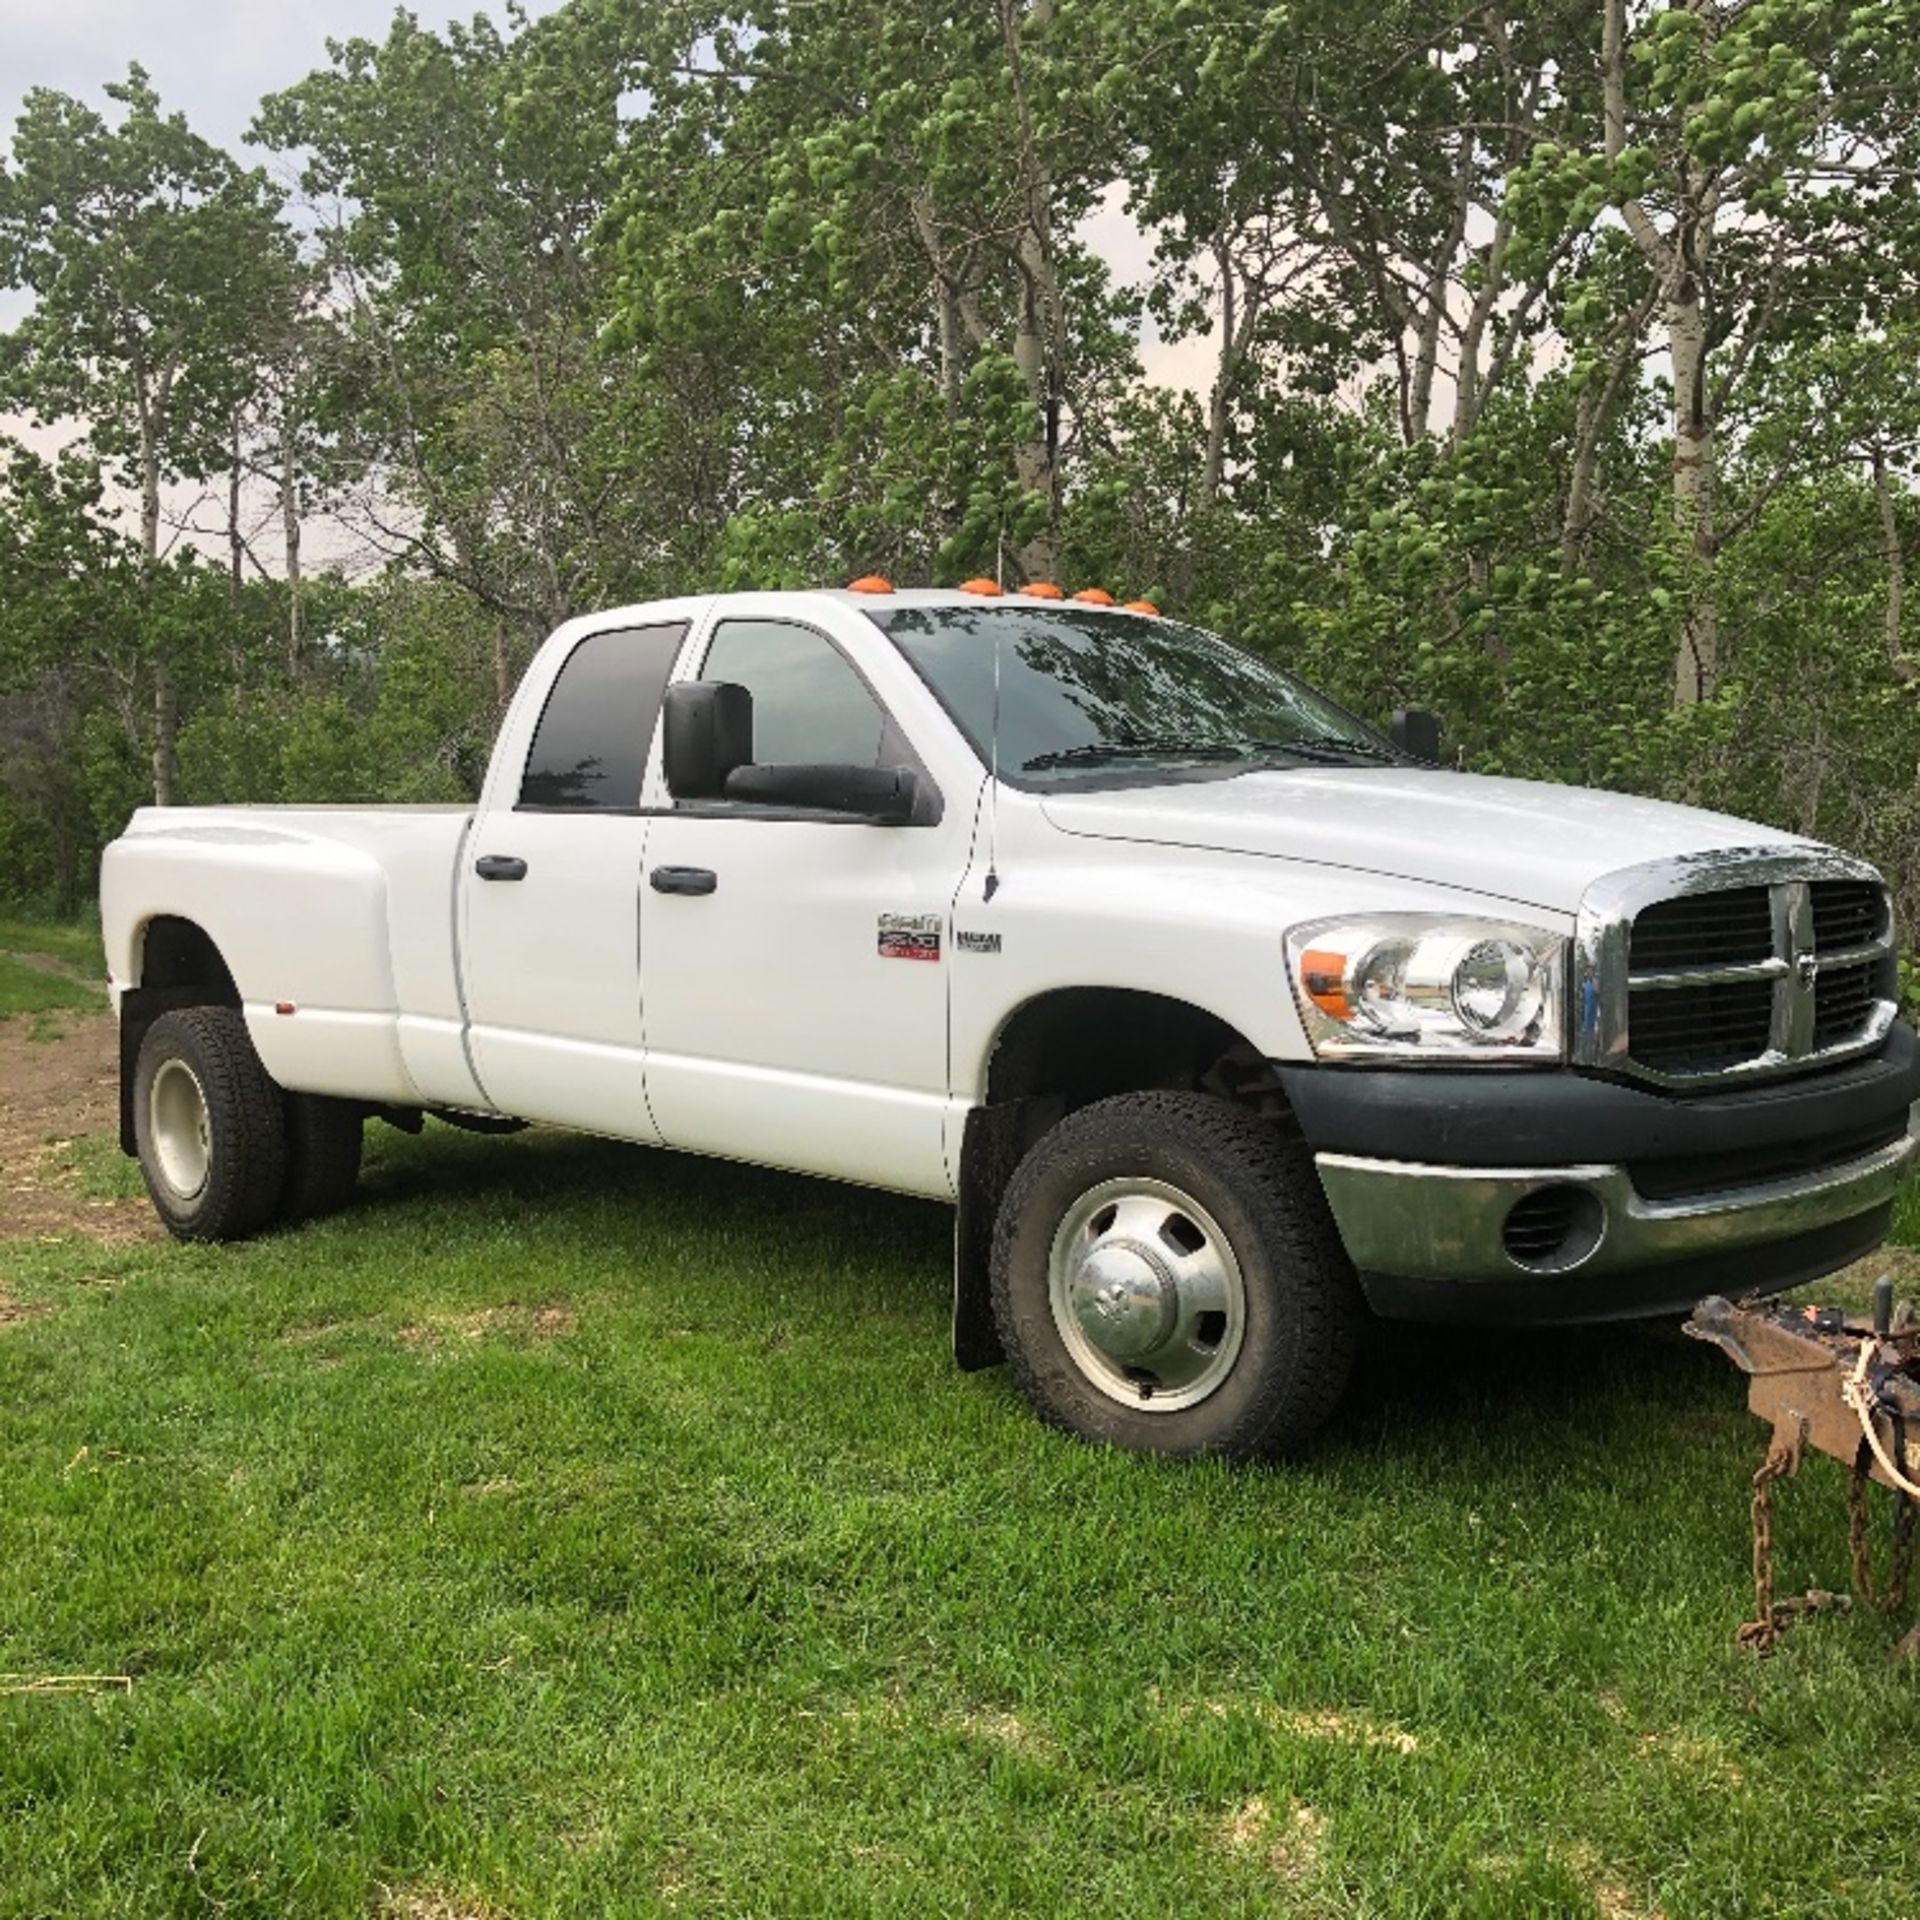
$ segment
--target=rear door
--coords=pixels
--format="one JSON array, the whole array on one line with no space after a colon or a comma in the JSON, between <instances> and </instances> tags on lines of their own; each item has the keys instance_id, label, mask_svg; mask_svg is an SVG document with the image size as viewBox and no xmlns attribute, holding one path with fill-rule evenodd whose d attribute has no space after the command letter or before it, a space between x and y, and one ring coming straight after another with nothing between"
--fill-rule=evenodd
<instances>
[{"instance_id":1,"label":"rear door","mask_svg":"<svg viewBox=\"0 0 1920 1920\"><path fill-rule=\"evenodd\" d=\"M515 782L502 767L468 842L460 882L466 1011L474 1070L491 1103L504 1113L647 1142L658 1142L644 1089L639 987L640 900L649 823L640 808L640 789L666 683L688 628L679 622L593 632L575 642L552 683Z\"/></svg>"}]
</instances>

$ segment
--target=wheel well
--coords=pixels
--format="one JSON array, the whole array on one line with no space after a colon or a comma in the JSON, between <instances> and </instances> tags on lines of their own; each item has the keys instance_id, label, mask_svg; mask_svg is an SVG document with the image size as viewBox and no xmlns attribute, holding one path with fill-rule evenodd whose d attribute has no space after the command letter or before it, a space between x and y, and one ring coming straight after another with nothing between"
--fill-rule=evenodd
<instances>
[{"instance_id":1,"label":"wheel well","mask_svg":"<svg viewBox=\"0 0 1920 1920\"><path fill-rule=\"evenodd\" d=\"M132 1090L135 1067L147 1031L162 1014L177 1008L199 1005L241 1006L241 1000L227 964L210 936L197 924L181 917L162 915L147 923L140 940L138 982L123 990L120 1000L120 1144L130 1157L137 1151L133 1127Z\"/></svg>"},{"instance_id":2,"label":"wheel well","mask_svg":"<svg viewBox=\"0 0 1920 1920\"><path fill-rule=\"evenodd\" d=\"M176 1002L172 1004L218 1004L238 1007L241 1003L230 972L214 941L198 924L177 916L159 916L149 922L142 937L139 988L161 990L197 989L202 994L198 1002Z\"/></svg>"},{"instance_id":3,"label":"wheel well","mask_svg":"<svg viewBox=\"0 0 1920 1920\"><path fill-rule=\"evenodd\" d=\"M1080 988L1051 992L1025 1004L1005 1023L989 1060L984 1103L968 1114L962 1144L955 1245L954 1344L958 1364L969 1369L992 1365L1003 1357L992 1321L987 1278L994 1223L1006 1184L1030 1145L1068 1113L1117 1094L1152 1091L1202 1091L1231 1100L1270 1120L1281 1137L1298 1131L1277 1076L1266 1058L1229 1023L1189 1003L1150 993L1122 989Z\"/></svg>"},{"instance_id":4,"label":"wheel well","mask_svg":"<svg viewBox=\"0 0 1920 1920\"><path fill-rule=\"evenodd\" d=\"M1264 1057L1227 1022L1189 1003L1150 993L1118 989L1082 988L1051 992L1023 1005L1003 1027L989 1062L985 1093L988 1106L1014 1101L1040 1101L1055 1109L1053 1117L1118 1093L1154 1090L1205 1090L1249 1105L1277 1120L1286 1110L1279 1083Z\"/></svg>"}]
</instances>

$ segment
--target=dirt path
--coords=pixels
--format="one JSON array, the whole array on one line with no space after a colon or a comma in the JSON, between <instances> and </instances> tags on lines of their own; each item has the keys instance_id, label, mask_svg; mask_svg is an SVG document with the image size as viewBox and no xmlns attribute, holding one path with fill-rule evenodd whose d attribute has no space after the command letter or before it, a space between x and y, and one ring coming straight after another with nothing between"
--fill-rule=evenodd
<instances>
[{"instance_id":1,"label":"dirt path","mask_svg":"<svg viewBox=\"0 0 1920 1920\"><path fill-rule=\"evenodd\" d=\"M105 1014L62 1012L51 1017L59 1037L32 1039L35 1022L24 1015L0 1020L0 1238L36 1238L78 1232L105 1242L122 1243L156 1237L159 1227L145 1201L104 1199L85 1195L70 1151L73 1141L89 1135L113 1135L117 1128L117 1037L113 1020Z\"/></svg>"},{"instance_id":2,"label":"dirt path","mask_svg":"<svg viewBox=\"0 0 1920 1920\"><path fill-rule=\"evenodd\" d=\"M54 955L5 948L5 957L28 969L104 994L104 985L97 976Z\"/></svg>"}]
</instances>

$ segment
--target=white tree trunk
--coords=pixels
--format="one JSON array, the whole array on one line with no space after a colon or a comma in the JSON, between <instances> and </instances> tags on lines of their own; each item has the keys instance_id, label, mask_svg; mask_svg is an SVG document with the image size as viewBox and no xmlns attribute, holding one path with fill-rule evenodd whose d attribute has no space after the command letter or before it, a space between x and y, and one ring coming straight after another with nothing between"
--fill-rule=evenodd
<instances>
[{"instance_id":1,"label":"white tree trunk","mask_svg":"<svg viewBox=\"0 0 1920 1920\"><path fill-rule=\"evenodd\" d=\"M1903 686L1920 682L1920 662L1907 652L1903 637L1904 555L1894 492L1889 479L1885 449L1877 443L1870 450L1871 473L1881 521L1884 557L1887 575L1887 599L1885 617L1886 646L1891 670Z\"/></svg>"},{"instance_id":2,"label":"white tree trunk","mask_svg":"<svg viewBox=\"0 0 1920 1920\"><path fill-rule=\"evenodd\" d=\"M1021 166L1025 215L1015 250L1022 283L1012 354L1040 420L1039 436L1014 447L1014 466L1021 487L1045 500L1045 520L1041 531L1018 547L1015 558L1026 580L1052 580L1058 570L1056 457L1060 424L1065 325L1062 295L1053 260L1054 245L1052 180L1042 160L1028 109L1021 60L1022 22L1014 0L1002 0L1002 20L1022 138ZM1053 0L1033 0L1027 19L1043 33L1053 20Z\"/></svg>"},{"instance_id":3,"label":"white tree trunk","mask_svg":"<svg viewBox=\"0 0 1920 1920\"><path fill-rule=\"evenodd\" d=\"M1233 384L1241 348L1235 265L1229 248L1223 241L1214 248L1220 279L1220 348L1215 379L1209 396L1207 434L1200 488L1201 504L1210 506L1217 498L1223 477L1224 453Z\"/></svg>"},{"instance_id":4,"label":"white tree trunk","mask_svg":"<svg viewBox=\"0 0 1920 1920\"><path fill-rule=\"evenodd\" d=\"M1710 574L1714 551L1714 436L1706 402L1707 332L1696 279L1687 272L1667 302L1666 314L1673 371L1673 455L1672 490L1675 536L1691 561L1686 613L1675 661L1674 698L1677 705L1690 705L1713 696L1718 680L1717 600Z\"/></svg>"},{"instance_id":5,"label":"white tree trunk","mask_svg":"<svg viewBox=\"0 0 1920 1920\"><path fill-rule=\"evenodd\" d=\"M153 660L153 733L151 761L155 805L173 805L177 762L178 698L169 660L157 649ZM140 424L141 520L142 554L149 581L158 571L161 504L161 475L156 430L150 411L143 405Z\"/></svg>"},{"instance_id":6,"label":"white tree trunk","mask_svg":"<svg viewBox=\"0 0 1920 1920\"><path fill-rule=\"evenodd\" d=\"M297 678L303 668L303 581L301 569L301 526L292 407L290 401L283 413L279 497L283 536L285 573L288 593L287 660L289 675Z\"/></svg>"}]
</instances>

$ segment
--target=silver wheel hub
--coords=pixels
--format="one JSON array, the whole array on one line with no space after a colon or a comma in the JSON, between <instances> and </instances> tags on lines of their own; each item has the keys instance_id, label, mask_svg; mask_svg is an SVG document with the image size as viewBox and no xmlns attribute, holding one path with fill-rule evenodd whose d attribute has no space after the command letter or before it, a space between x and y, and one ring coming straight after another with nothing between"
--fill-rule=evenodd
<instances>
[{"instance_id":1,"label":"silver wheel hub","mask_svg":"<svg viewBox=\"0 0 1920 1920\"><path fill-rule=\"evenodd\" d=\"M180 1200L191 1200L205 1188L212 1158L210 1121L203 1087L194 1073L181 1059L168 1059L160 1065L150 1085L148 1110L149 1128L157 1174Z\"/></svg>"},{"instance_id":2,"label":"silver wheel hub","mask_svg":"<svg viewBox=\"0 0 1920 1920\"><path fill-rule=\"evenodd\" d=\"M1245 1333L1246 1291L1237 1259L1221 1227L1195 1199L1167 1183L1140 1176L1102 1182L1069 1207L1055 1236L1049 1259L1049 1298L1057 1331L1083 1376L1106 1396L1148 1412L1174 1412L1196 1404L1219 1389L1238 1357Z\"/></svg>"},{"instance_id":3,"label":"silver wheel hub","mask_svg":"<svg viewBox=\"0 0 1920 1920\"><path fill-rule=\"evenodd\" d=\"M1177 1286L1163 1263L1149 1249L1130 1242L1114 1241L1096 1245L1080 1262L1069 1280L1070 1303L1081 1330L1092 1345L1111 1358L1125 1362L1158 1349L1172 1330L1178 1308Z\"/></svg>"}]
</instances>

